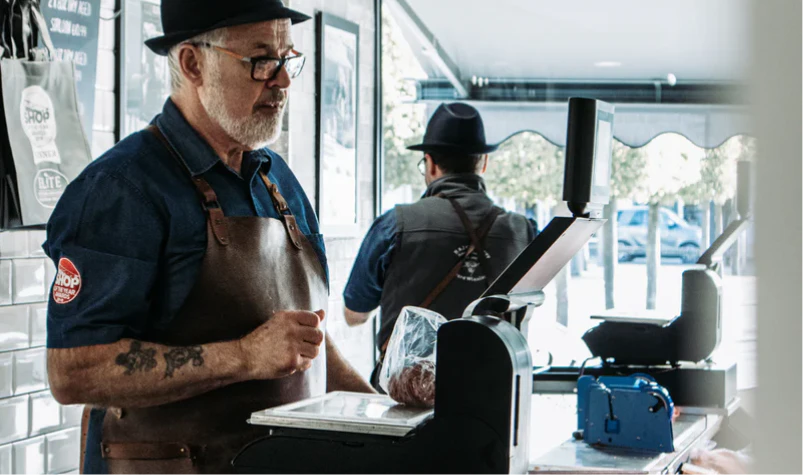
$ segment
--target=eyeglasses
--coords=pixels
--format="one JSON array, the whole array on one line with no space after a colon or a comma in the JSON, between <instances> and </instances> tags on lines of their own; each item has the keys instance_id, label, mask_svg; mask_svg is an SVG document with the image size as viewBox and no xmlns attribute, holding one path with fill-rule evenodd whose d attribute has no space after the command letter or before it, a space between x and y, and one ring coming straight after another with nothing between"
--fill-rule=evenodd
<instances>
[{"instance_id":1,"label":"eyeglasses","mask_svg":"<svg viewBox=\"0 0 803 475\"><path fill-rule=\"evenodd\" d=\"M425 176L426 174L426 157L424 157L418 162L417 166L420 173Z\"/></svg>"},{"instance_id":2,"label":"eyeglasses","mask_svg":"<svg viewBox=\"0 0 803 475\"><path fill-rule=\"evenodd\" d=\"M268 56L246 57L216 45L209 43L193 43L198 46L211 48L220 52L226 54L243 62L251 64L251 78L255 81L265 82L275 79L282 67L286 69L288 74L291 79L299 76L305 64L306 58L303 54L295 50L290 51L294 55L280 58L275 58Z\"/></svg>"}]
</instances>

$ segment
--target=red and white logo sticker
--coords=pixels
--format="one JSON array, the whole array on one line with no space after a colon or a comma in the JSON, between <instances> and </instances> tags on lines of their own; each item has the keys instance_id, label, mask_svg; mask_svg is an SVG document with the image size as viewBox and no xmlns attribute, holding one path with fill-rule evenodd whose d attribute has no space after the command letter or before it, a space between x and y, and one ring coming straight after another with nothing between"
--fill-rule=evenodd
<instances>
[{"instance_id":1,"label":"red and white logo sticker","mask_svg":"<svg viewBox=\"0 0 803 475\"><path fill-rule=\"evenodd\" d=\"M68 258L61 258L59 262L57 275L53 287L53 295L54 301L58 304L67 304L76 298L80 292L82 283L80 274L74 264Z\"/></svg>"}]
</instances>

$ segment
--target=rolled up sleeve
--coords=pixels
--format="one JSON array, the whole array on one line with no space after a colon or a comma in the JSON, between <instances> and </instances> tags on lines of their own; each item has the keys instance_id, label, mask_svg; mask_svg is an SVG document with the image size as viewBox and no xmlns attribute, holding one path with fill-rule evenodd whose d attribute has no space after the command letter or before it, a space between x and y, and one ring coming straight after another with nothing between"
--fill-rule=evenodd
<instances>
[{"instance_id":1,"label":"rolled up sleeve","mask_svg":"<svg viewBox=\"0 0 803 475\"><path fill-rule=\"evenodd\" d=\"M381 299L387 271L391 263L392 255L397 237L397 226L395 210L390 210L375 221L364 239L356 259L343 295L346 308L356 312L370 312L379 306Z\"/></svg>"},{"instance_id":2,"label":"rolled up sleeve","mask_svg":"<svg viewBox=\"0 0 803 475\"><path fill-rule=\"evenodd\" d=\"M137 338L145 332L150 324L149 315L159 272L161 250L166 232L164 224L155 208L138 189L123 177L102 172L97 174L82 176L70 185L56 207L47 227L47 242L42 246L59 270L49 295L47 325L47 345L51 348L66 348L113 343L124 338ZM72 278L73 289L78 291L65 298L63 293L53 291L64 289L65 275Z\"/></svg>"}]
</instances>

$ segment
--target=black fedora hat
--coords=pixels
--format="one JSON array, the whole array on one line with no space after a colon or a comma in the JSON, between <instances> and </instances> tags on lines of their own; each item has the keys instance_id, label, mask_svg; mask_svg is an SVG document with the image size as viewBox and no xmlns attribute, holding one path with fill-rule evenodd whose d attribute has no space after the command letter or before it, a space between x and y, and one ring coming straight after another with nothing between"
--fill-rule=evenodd
<instances>
[{"instance_id":1,"label":"black fedora hat","mask_svg":"<svg viewBox=\"0 0 803 475\"><path fill-rule=\"evenodd\" d=\"M285 7L281 0L161 0L161 16L164 36L148 39L145 43L155 54L166 55L172 47L200 34L220 28L280 19L290 19L293 25L307 20L311 18L300 12Z\"/></svg>"},{"instance_id":2,"label":"black fedora hat","mask_svg":"<svg viewBox=\"0 0 803 475\"><path fill-rule=\"evenodd\" d=\"M474 107L464 103L443 104L439 106L428 123L424 138L423 143L407 147L411 150L433 152L453 152L469 154L483 154L492 152L498 149L498 145L486 144L484 124L479 113Z\"/></svg>"}]
</instances>

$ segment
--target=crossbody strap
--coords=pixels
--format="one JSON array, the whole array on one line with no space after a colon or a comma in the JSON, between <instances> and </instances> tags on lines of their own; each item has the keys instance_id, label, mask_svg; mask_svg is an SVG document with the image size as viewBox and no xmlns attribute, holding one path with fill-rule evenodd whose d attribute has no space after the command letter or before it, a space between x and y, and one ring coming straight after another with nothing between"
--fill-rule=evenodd
<instances>
[{"instance_id":1,"label":"crossbody strap","mask_svg":"<svg viewBox=\"0 0 803 475\"><path fill-rule=\"evenodd\" d=\"M486 273L486 288L488 267L487 262L483 263L485 256L484 248L482 244L496 219L505 211L497 207L492 207L483 219L478 227L474 229L461 206L454 199L449 199L456 210L461 210L456 213L460 216L471 242L469 247L464 255L450 270L437 286L433 289L419 306L423 308L428 308L435 300L448 286L459 273L472 253L479 252L481 265Z\"/></svg>"}]
</instances>

